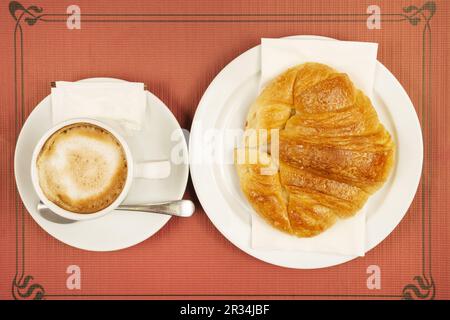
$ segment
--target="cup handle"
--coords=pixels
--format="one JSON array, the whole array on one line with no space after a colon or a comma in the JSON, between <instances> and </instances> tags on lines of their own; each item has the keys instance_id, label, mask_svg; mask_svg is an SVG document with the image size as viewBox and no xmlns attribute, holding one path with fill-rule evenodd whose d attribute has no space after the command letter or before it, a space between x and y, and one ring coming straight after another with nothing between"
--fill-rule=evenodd
<instances>
[{"instance_id":1,"label":"cup handle","mask_svg":"<svg viewBox=\"0 0 450 320\"><path fill-rule=\"evenodd\" d=\"M166 160L162 161L149 161L137 163L134 164L134 172L133 174L134 178L155 179L161 179L166 178L171 174L171 169L170 162Z\"/></svg>"}]
</instances>

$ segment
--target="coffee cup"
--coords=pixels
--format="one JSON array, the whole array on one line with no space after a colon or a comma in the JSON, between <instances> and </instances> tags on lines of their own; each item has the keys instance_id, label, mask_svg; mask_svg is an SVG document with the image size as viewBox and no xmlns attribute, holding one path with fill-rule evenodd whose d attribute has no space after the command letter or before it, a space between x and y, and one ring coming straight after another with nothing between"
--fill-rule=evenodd
<instances>
[{"instance_id":1,"label":"coffee cup","mask_svg":"<svg viewBox=\"0 0 450 320\"><path fill-rule=\"evenodd\" d=\"M49 129L40 139L32 153L31 174L33 186L41 201L57 215L72 220L85 220L98 218L114 210L124 201L130 189L133 179L139 178L150 179L164 179L170 175L171 168L169 160L155 161L135 162L127 142L116 130L98 120L83 118L79 118L62 122Z\"/></svg>"}]
</instances>

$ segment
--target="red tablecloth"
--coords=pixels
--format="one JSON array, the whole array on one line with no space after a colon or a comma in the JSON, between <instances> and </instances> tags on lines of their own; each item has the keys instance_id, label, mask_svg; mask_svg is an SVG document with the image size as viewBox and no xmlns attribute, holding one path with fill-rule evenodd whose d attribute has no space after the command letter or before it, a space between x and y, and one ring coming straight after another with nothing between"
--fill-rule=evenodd
<instances>
[{"instance_id":1,"label":"red tablecloth","mask_svg":"<svg viewBox=\"0 0 450 320\"><path fill-rule=\"evenodd\" d=\"M448 88L449 24L450 2L418 0L394 1L376 1L381 10L381 29L368 29L366 10L375 1L210 1L96 1L78 0L82 15L81 30L66 28L66 9L74 1L24 0L20 3L3 0L0 5L0 117L1 151L0 298L32 299L133 297L152 298L377 298L450 298L450 261L449 178L449 127ZM64 245L44 232L26 212L16 190L13 169L14 146L23 122L39 101L49 94L51 81L104 76L142 82L168 105L183 127L189 128L199 100L212 79L232 59L260 42L260 37L279 37L299 34L320 35L346 40L379 42L379 60L390 69L406 89L416 108L422 126L425 146L423 177L414 201L404 219L389 237L364 257L335 267L315 270L294 270L273 266L257 260L234 247L214 228L197 201L193 187L189 184L186 196L197 202L197 212L191 219L173 219L155 236L129 249L107 253L86 252ZM79 265L82 273L82 285L80 291L66 288L67 265ZM367 267L375 264L381 269L381 289L368 290L367 285Z\"/></svg>"}]
</instances>

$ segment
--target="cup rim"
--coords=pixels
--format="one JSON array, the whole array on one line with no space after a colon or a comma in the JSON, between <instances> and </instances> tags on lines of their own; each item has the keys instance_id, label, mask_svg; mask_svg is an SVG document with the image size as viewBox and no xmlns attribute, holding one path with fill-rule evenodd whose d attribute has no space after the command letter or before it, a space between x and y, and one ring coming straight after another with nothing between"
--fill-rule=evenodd
<instances>
[{"instance_id":1,"label":"cup rim","mask_svg":"<svg viewBox=\"0 0 450 320\"><path fill-rule=\"evenodd\" d=\"M98 120L89 118L75 118L61 122L53 126L42 135L35 147L32 154L31 171L32 184L40 200L52 211L56 214L64 218L77 221L95 219L103 216L111 212L121 204L127 195L131 186L133 175L133 160L131 152L127 143L121 135L114 129L110 126ZM123 189L117 198L107 207L99 211L92 213L78 213L66 210L60 207L48 199L45 195L40 186L36 160L43 146L52 135L63 127L71 125L76 123L86 123L98 126L112 134L120 143L124 151L127 162L127 177Z\"/></svg>"}]
</instances>

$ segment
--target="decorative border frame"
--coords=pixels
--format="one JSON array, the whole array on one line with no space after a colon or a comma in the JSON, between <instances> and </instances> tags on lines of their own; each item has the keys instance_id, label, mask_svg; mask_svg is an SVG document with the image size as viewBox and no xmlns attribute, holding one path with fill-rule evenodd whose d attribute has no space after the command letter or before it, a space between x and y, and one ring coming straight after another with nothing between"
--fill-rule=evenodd
<instances>
[{"instance_id":1,"label":"decorative border frame","mask_svg":"<svg viewBox=\"0 0 450 320\"><path fill-rule=\"evenodd\" d=\"M431 158L432 148L431 139L432 135L431 116L431 58L431 32L430 21L436 11L436 5L434 1L429 1L418 7L413 5L403 8L403 13L381 13L383 23L408 21L413 27L423 23L422 42L422 98L420 104L422 127L425 139L424 162L422 177L422 260L421 273L413 278L412 282L405 285L401 293L392 295L384 294L367 295L357 294L295 294L289 295L281 294L252 294L248 295L238 294L222 294L218 295L206 294L149 294L135 295L113 294L48 294L42 285L34 282L33 276L26 274L25 243L25 217L26 211L16 191L15 196L16 232L16 269L11 289L12 297L17 300L28 299L38 300L48 297L206 297L281 297L356 298L360 297L373 298L430 299L434 299L436 292L436 287L432 277L431 244L431 213L432 209L431 196L431 179L432 165ZM370 14L345 13L341 14L308 13L278 14L160 14L153 13L145 14L141 13L131 14L90 14L83 13L83 23L184 23L188 22L205 23L246 23L250 22L267 23L284 23L288 22L305 23L342 23L365 23ZM38 21L49 23L58 22L66 22L67 14L59 14L43 13L43 8L34 5L26 7L16 1L10 1L9 10L16 23L14 30L14 50L15 130L17 138L25 119L24 53L24 35L22 21L29 26L35 25Z\"/></svg>"}]
</instances>

